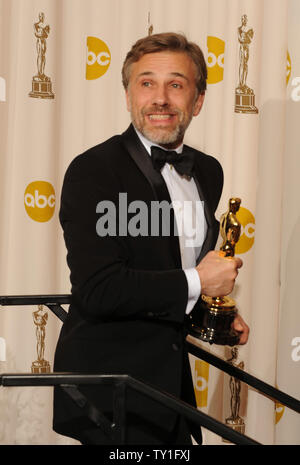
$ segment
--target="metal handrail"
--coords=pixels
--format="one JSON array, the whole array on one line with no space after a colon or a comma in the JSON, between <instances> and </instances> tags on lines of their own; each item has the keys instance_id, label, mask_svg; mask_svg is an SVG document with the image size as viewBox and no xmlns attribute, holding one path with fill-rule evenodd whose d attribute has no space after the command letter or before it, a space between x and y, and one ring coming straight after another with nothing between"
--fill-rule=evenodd
<instances>
[{"instance_id":1,"label":"metal handrail","mask_svg":"<svg viewBox=\"0 0 300 465\"><path fill-rule=\"evenodd\" d=\"M126 443L126 395L125 391L122 387L130 388L143 394L157 402L185 417L192 423L205 428L215 433L225 439L235 444L244 445L261 445L260 443L232 429L210 416L169 394L135 378L128 375L110 375L88 374L60 373L42 374L30 374L26 373L10 374L0 374L0 385L5 386L61 386L67 394L71 396L75 402L79 399L79 406L88 406L93 409L91 419L96 423L98 427L104 427L108 433L110 428L113 440L117 443ZM114 419L113 423L109 424L107 419L92 405L89 402L77 388L78 385L92 385L106 384L115 385ZM74 395L74 388L76 392Z\"/></svg>"},{"instance_id":2,"label":"metal handrail","mask_svg":"<svg viewBox=\"0 0 300 465\"><path fill-rule=\"evenodd\" d=\"M188 351L193 355L205 361L232 376L253 387L258 391L262 393L266 396L299 413L300 413L300 401L293 397L275 388L269 384L241 369L227 362L221 358L196 345L192 341L187 341Z\"/></svg>"},{"instance_id":3,"label":"metal handrail","mask_svg":"<svg viewBox=\"0 0 300 465\"><path fill-rule=\"evenodd\" d=\"M299 413L300 413L300 401L297 399L277 389L271 385L248 373L234 366L223 359L201 348L192 342L187 340L188 351L193 355L204 360L219 369L247 384L273 400L279 402L283 405ZM37 305L42 304L48 307L60 320L64 322L67 316L67 311L60 305L70 304L71 299L71 295L65 294L52 295L26 295L4 296L0 296L0 306L27 305Z\"/></svg>"}]
</instances>

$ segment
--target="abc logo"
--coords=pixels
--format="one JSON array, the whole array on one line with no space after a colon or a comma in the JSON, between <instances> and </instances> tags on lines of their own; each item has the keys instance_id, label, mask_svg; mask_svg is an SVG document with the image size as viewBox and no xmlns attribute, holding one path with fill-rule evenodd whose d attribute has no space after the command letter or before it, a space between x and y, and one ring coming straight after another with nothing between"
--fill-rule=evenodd
<instances>
[{"instance_id":1,"label":"abc logo","mask_svg":"<svg viewBox=\"0 0 300 465\"><path fill-rule=\"evenodd\" d=\"M217 37L209 36L207 38L207 46L208 50L207 65L208 73L207 84L214 84L219 82L223 80L224 60L225 42Z\"/></svg>"},{"instance_id":2,"label":"abc logo","mask_svg":"<svg viewBox=\"0 0 300 465\"><path fill-rule=\"evenodd\" d=\"M54 213L55 207L55 192L53 186L49 183L45 181L35 181L28 185L25 191L24 197L24 201L25 209L29 217L35 221L40 222L45 222L49 221L52 217Z\"/></svg>"},{"instance_id":3,"label":"abc logo","mask_svg":"<svg viewBox=\"0 0 300 465\"><path fill-rule=\"evenodd\" d=\"M291 59L288 51L287 54L287 63L286 68L287 66L286 71L286 83L288 86L289 78L290 80L291 70Z\"/></svg>"},{"instance_id":4,"label":"abc logo","mask_svg":"<svg viewBox=\"0 0 300 465\"><path fill-rule=\"evenodd\" d=\"M110 52L107 46L103 41L98 38L94 37L87 37L87 50L86 73L86 79L89 80L97 79L98 78L105 74L110 64L111 59Z\"/></svg>"},{"instance_id":5,"label":"abc logo","mask_svg":"<svg viewBox=\"0 0 300 465\"><path fill-rule=\"evenodd\" d=\"M238 220L241 224L241 232L239 240L236 245L235 250L236 254L241 254L246 252L252 247L254 242L255 226L255 219L251 212L247 208L240 207L239 211L237 212L236 216Z\"/></svg>"},{"instance_id":6,"label":"abc logo","mask_svg":"<svg viewBox=\"0 0 300 465\"><path fill-rule=\"evenodd\" d=\"M195 384L195 392L196 402L198 407L203 407L207 406L208 389L209 369L209 363L199 360L195 360L195 371L196 375Z\"/></svg>"}]
</instances>

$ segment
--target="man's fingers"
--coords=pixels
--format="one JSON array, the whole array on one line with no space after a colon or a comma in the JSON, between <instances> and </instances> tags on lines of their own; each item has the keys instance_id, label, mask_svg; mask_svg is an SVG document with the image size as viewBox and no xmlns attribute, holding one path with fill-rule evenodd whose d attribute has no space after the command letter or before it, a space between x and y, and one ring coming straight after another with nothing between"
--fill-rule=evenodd
<instances>
[{"instance_id":1,"label":"man's fingers","mask_svg":"<svg viewBox=\"0 0 300 465\"><path fill-rule=\"evenodd\" d=\"M237 268L241 268L243 264L243 262L241 258L237 257L235 257L235 261L236 261Z\"/></svg>"},{"instance_id":2,"label":"man's fingers","mask_svg":"<svg viewBox=\"0 0 300 465\"><path fill-rule=\"evenodd\" d=\"M239 257L225 257L220 254L220 251L211 251L203 258L196 268L198 272L201 284L202 293L213 297L223 295L227 295L231 293L238 273L238 269L242 266L243 262Z\"/></svg>"},{"instance_id":3,"label":"man's fingers","mask_svg":"<svg viewBox=\"0 0 300 465\"><path fill-rule=\"evenodd\" d=\"M243 327L240 322L236 322L234 325L234 329L239 332L242 332L243 331Z\"/></svg>"},{"instance_id":4,"label":"man's fingers","mask_svg":"<svg viewBox=\"0 0 300 465\"><path fill-rule=\"evenodd\" d=\"M233 257L229 256L227 257L225 256L225 252L221 251L219 251L219 257L224 258L227 260L233 260L235 263L237 268L241 268L243 264L243 262L241 258L237 257Z\"/></svg>"},{"instance_id":5,"label":"man's fingers","mask_svg":"<svg viewBox=\"0 0 300 465\"><path fill-rule=\"evenodd\" d=\"M248 326L240 315L237 315L234 320L233 323L233 328L240 333L241 333L239 343L241 345L243 345L247 343L249 335L249 326Z\"/></svg>"}]
</instances>

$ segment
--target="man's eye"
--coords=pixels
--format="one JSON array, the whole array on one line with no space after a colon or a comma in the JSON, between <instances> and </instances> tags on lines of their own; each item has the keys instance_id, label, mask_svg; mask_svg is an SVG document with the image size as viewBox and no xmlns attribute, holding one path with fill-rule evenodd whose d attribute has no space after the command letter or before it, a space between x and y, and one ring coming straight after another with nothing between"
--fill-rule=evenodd
<instances>
[{"instance_id":1,"label":"man's eye","mask_svg":"<svg viewBox=\"0 0 300 465\"><path fill-rule=\"evenodd\" d=\"M148 81L144 81L143 83L142 81L142 86L146 87L150 87L151 83Z\"/></svg>"},{"instance_id":2,"label":"man's eye","mask_svg":"<svg viewBox=\"0 0 300 465\"><path fill-rule=\"evenodd\" d=\"M172 87L174 88L178 88L178 89L182 87L181 84L177 83L172 83Z\"/></svg>"}]
</instances>

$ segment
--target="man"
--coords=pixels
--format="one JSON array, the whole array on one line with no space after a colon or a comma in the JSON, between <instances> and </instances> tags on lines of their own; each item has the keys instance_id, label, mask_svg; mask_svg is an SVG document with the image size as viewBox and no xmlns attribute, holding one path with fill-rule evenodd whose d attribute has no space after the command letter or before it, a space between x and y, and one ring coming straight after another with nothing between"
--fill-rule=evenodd
<instances>
[{"instance_id":1,"label":"man","mask_svg":"<svg viewBox=\"0 0 300 465\"><path fill-rule=\"evenodd\" d=\"M188 42L184 36L171 33L164 33L146 37L138 41L127 55L122 72L128 110L131 114L132 123L127 131L91 149L73 160L66 174L62 194L60 216L68 252L67 260L71 271L72 301L67 319L62 328L55 356L55 371L113 374L128 374L195 405L194 391L185 342L185 321L190 311L197 311L197 301L201 292L211 296L225 295L231 293L241 260L237 258L227 260L213 250L218 234L218 225L214 215L222 191L223 179L222 169L216 159L183 145L183 137L192 117L198 115L203 104L206 85L206 67L202 52L197 45ZM127 391L127 443L132 444L191 444L191 433L197 442L201 444L201 431L174 412L140 394ZM111 440L102 428L98 427L58 388L55 393L54 430L78 439L84 444L110 444ZM183 205L193 203L198 231L203 231L201 244L196 233L191 247L192 228L178 236L176 226L181 221L180 208L169 209L168 221L163 207L161 217L152 216L153 206L171 204ZM80 386L81 390L98 409L112 422L113 395L111 386L86 387ZM148 216L139 216L140 221L149 225L147 231L140 225L141 234L130 234L132 223L138 228L134 207L137 201L145 205ZM233 324L241 332L240 344L247 341L248 327L239 316ZM128 207L127 218L122 204L125 192ZM169 227L167 235L162 232L167 222L169 226L175 222L175 228ZM158 145L168 150L167 154L154 147ZM164 156L176 158L162 162ZM182 167L191 171L182 173Z\"/></svg>"}]
</instances>

